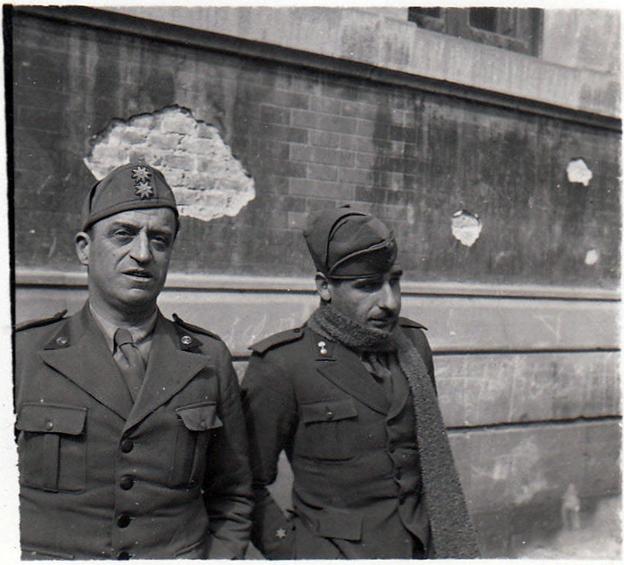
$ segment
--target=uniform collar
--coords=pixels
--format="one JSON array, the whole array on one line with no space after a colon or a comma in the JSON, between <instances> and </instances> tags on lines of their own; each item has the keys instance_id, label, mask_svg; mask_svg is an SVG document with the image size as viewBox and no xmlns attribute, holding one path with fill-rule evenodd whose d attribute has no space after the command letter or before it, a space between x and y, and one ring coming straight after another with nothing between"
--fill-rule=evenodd
<instances>
[{"instance_id":1,"label":"uniform collar","mask_svg":"<svg viewBox=\"0 0 624 565\"><path fill-rule=\"evenodd\" d=\"M151 337L153 333L158 315L157 308L152 315L147 320L131 326L124 326L130 333L136 346L139 346ZM104 335L109 351L114 352L114 335L119 326L109 320L96 310L90 302L89 309L91 314L97 325Z\"/></svg>"}]
</instances>

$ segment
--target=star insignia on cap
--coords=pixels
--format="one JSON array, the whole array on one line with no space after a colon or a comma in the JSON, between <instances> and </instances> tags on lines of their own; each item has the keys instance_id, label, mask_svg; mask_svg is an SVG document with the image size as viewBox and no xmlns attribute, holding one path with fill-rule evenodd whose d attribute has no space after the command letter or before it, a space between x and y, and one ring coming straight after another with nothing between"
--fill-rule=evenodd
<instances>
[{"instance_id":1,"label":"star insignia on cap","mask_svg":"<svg viewBox=\"0 0 624 565\"><path fill-rule=\"evenodd\" d=\"M275 536L279 539L283 539L285 538L287 534L285 529L284 528L280 528L276 530Z\"/></svg>"},{"instance_id":2,"label":"star insignia on cap","mask_svg":"<svg viewBox=\"0 0 624 565\"><path fill-rule=\"evenodd\" d=\"M132 178L138 181L148 181L151 177L151 172L145 166L139 165L132 169L131 174L132 174Z\"/></svg>"},{"instance_id":3,"label":"star insignia on cap","mask_svg":"<svg viewBox=\"0 0 624 565\"><path fill-rule=\"evenodd\" d=\"M152 198L154 194L153 189L151 185L148 181L140 181L135 184L135 191L138 196L142 199L147 199Z\"/></svg>"}]
</instances>

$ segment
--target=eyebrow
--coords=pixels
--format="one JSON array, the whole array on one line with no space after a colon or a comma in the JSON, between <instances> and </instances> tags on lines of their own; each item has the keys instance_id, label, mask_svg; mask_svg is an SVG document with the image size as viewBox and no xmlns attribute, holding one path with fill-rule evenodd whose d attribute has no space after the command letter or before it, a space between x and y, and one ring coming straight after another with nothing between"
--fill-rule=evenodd
<instances>
[{"instance_id":1,"label":"eyebrow","mask_svg":"<svg viewBox=\"0 0 624 565\"><path fill-rule=\"evenodd\" d=\"M134 230L139 230L143 227L128 220L115 220L111 225L111 229L121 228L128 228ZM158 229L154 228L148 229L148 233L153 234L171 235L175 232L167 227Z\"/></svg>"}]
</instances>

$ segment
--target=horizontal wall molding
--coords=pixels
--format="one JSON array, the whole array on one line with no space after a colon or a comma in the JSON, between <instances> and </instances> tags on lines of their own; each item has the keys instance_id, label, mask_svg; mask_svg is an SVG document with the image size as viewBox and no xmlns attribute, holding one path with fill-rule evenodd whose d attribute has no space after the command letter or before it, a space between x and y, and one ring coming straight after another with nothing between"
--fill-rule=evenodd
<instances>
[{"instance_id":1,"label":"horizontal wall molding","mask_svg":"<svg viewBox=\"0 0 624 565\"><path fill-rule=\"evenodd\" d=\"M424 283L409 281L402 281L401 286L403 295L426 295L524 298L545 299L615 301L621 300L620 293L615 290L592 288L537 285L496 285L444 282L437 283ZM170 273L167 279L166 290L224 291L241 292L262 292L315 294L314 277L271 277ZM15 272L15 283L19 286L87 287L86 272L75 271L67 272L49 269L39 269L17 268Z\"/></svg>"},{"instance_id":2,"label":"horizontal wall molding","mask_svg":"<svg viewBox=\"0 0 624 565\"><path fill-rule=\"evenodd\" d=\"M336 20L323 23L324 33L315 33L313 20L298 23L299 32L293 33L292 26L275 20L277 12L273 15L271 38L267 27L257 24L254 28L265 32L236 35L227 35L240 31L237 23L229 24L217 18L214 22L189 8L162 8L128 7L106 10L81 7L48 8L44 7L17 7L15 13L136 35L171 43L181 44L322 71L347 77L357 78L451 96L481 103L620 132L618 76L607 80L602 73L567 68L524 55L420 29L413 25L388 18L372 32L368 28L365 36L354 39L356 48L367 44L366 37L375 42L380 40L379 34L389 30L391 38L400 38L409 53L408 62L395 63L345 49L342 40L331 40L328 36L336 26ZM361 10L340 21L349 27L357 24L358 18L372 16ZM307 36L316 42L307 48L302 43ZM339 52L330 47L334 43L341 46ZM607 104L604 99L618 98ZM289 39L280 44L279 37ZM491 68L497 68L500 72L492 73ZM597 91L588 96L588 89Z\"/></svg>"},{"instance_id":3,"label":"horizontal wall molding","mask_svg":"<svg viewBox=\"0 0 624 565\"><path fill-rule=\"evenodd\" d=\"M613 350L619 347L618 324L619 302L610 301L545 299L470 296L412 295L403 296L402 313L429 327L428 336L436 352L535 351ZM222 337L236 357L243 357L249 354L248 346L275 332L301 325L318 305L319 298L312 292L305 293L226 290L206 290L170 288L164 290L159 299L160 309L168 316L175 312L185 319L214 331ZM75 312L88 296L86 287L16 285L15 290L16 321L21 321L48 315L62 309Z\"/></svg>"},{"instance_id":4,"label":"horizontal wall molding","mask_svg":"<svg viewBox=\"0 0 624 565\"><path fill-rule=\"evenodd\" d=\"M619 352L558 352L554 353L535 353L531 355L511 353L502 354L495 359L488 355L464 355L434 356L436 381L441 410L446 426L454 432L484 432L505 427L540 427L552 425L567 425L620 418L621 412L620 399ZM248 365L247 361L235 361L234 366L241 381Z\"/></svg>"}]
</instances>

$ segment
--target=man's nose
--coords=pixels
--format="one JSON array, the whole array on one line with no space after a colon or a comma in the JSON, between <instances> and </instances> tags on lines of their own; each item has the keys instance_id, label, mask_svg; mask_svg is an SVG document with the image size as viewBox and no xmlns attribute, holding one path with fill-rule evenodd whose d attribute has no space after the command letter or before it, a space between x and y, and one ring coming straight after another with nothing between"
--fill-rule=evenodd
<instances>
[{"instance_id":1,"label":"man's nose","mask_svg":"<svg viewBox=\"0 0 624 565\"><path fill-rule=\"evenodd\" d=\"M152 253L147 235L145 232L139 232L133 243L131 250L131 255L137 262L141 263L145 263L150 261L152 257Z\"/></svg>"},{"instance_id":2,"label":"man's nose","mask_svg":"<svg viewBox=\"0 0 624 565\"><path fill-rule=\"evenodd\" d=\"M400 304L400 292L395 288L391 285L389 281L385 281L380 291L379 304L380 307L395 313L398 309Z\"/></svg>"}]
</instances>

